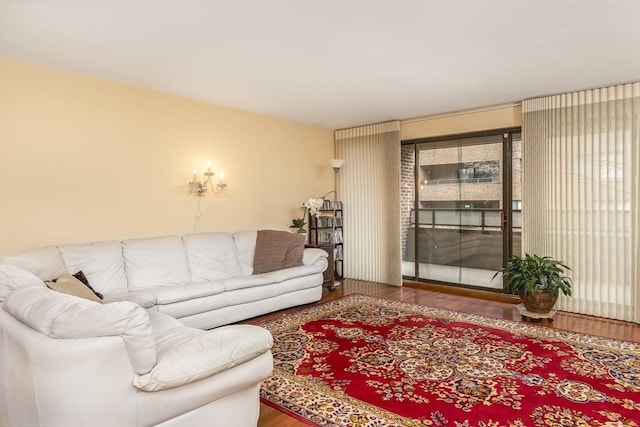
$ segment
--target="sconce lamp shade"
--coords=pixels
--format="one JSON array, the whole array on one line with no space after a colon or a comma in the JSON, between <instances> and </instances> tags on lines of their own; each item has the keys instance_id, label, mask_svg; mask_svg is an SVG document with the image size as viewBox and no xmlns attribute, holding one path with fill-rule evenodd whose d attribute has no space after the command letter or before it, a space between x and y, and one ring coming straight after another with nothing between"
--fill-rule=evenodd
<instances>
[{"instance_id":1,"label":"sconce lamp shade","mask_svg":"<svg viewBox=\"0 0 640 427\"><path fill-rule=\"evenodd\" d=\"M344 159L329 159L329 161L336 174L340 169L344 163Z\"/></svg>"}]
</instances>

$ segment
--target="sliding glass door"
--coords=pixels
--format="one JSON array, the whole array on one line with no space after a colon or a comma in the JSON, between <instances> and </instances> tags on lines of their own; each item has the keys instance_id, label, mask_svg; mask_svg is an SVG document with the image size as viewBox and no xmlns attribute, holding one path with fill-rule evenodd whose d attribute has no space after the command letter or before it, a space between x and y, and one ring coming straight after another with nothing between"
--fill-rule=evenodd
<instances>
[{"instance_id":1,"label":"sliding glass door","mask_svg":"<svg viewBox=\"0 0 640 427\"><path fill-rule=\"evenodd\" d=\"M503 286L500 278L493 279L495 272L502 268L510 254L520 252L521 171L519 131L511 130L484 134L416 141L403 145L402 153L403 165L403 273L407 278L502 290Z\"/></svg>"}]
</instances>

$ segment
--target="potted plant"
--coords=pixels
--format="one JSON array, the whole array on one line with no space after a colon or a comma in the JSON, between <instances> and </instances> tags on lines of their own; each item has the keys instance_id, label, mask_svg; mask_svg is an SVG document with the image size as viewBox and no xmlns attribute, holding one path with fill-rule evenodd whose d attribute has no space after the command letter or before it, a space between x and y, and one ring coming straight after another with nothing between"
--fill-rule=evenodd
<instances>
[{"instance_id":1,"label":"potted plant","mask_svg":"<svg viewBox=\"0 0 640 427\"><path fill-rule=\"evenodd\" d=\"M292 220L292 225L289 226L289 228L295 228L297 233L305 233L307 232L305 228L306 223L304 219L305 218L296 218Z\"/></svg>"},{"instance_id":2,"label":"potted plant","mask_svg":"<svg viewBox=\"0 0 640 427\"><path fill-rule=\"evenodd\" d=\"M571 269L559 261L547 256L542 256L526 254L524 257L512 256L507 263L506 267L497 272L494 277L501 273L511 292L520 296L526 310L536 313L549 313L555 304L560 291L567 296L571 296L572 292L571 278L564 276L564 271Z\"/></svg>"},{"instance_id":3,"label":"potted plant","mask_svg":"<svg viewBox=\"0 0 640 427\"><path fill-rule=\"evenodd\" d=\"M304 227L306 224L305 220L308 210L311 216L320 216L320 210L324 203L324 198L310 198L305 202L300 205L304 209L302 218L296 218L292 220L292 224L288 227L296 229L296 233L307 233L307 231Z\"/></svg>"}]
</instances>

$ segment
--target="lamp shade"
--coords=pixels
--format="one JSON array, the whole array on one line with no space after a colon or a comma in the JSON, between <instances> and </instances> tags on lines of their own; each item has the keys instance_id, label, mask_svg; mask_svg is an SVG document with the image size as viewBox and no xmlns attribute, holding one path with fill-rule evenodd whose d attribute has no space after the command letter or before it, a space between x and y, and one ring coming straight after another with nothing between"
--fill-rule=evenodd
<instances>
[{"instance_id":1,"label":"lamp shade","mask_svg":"<svg viewBox=\"0 0 640 427\"><path fill-rule=\"evenodd\" d=\"M342 166L344 162L344 159L329 159L329 161L333 169L337 172Z\"/></svg>"}]
</instances>

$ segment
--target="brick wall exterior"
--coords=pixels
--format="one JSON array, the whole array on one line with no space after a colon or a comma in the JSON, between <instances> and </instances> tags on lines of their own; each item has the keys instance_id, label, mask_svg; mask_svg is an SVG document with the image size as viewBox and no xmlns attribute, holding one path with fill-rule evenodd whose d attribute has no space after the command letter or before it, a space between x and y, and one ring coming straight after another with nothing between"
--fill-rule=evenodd
<instances>
[{"instance_id":1,"label":"brick wall exterior","mask_svg":"<svg viewBox=\"0 0 640 427\"><path fill-rule=\"evenodd\" d=\"M415 154L413 145L406 145L401 147L401 228L402 250L402 259L406 260L406 244L408 229L411 223L410 213L414 205L414 176Z\"/></svg>"},{"instance_id":2,"label":"brick wall exterior","mask_svg":"<svg viewBox=\"0 0 640 427\"><path fill-rule=\"evenodd\" d=\"M458 165L473 164L489 161L498 163L500 178L498 182L491 183L453 184L444 184L433 186L421 186L420 201L454 201L458 200L469 201L502 200L503 167L502 162L502 143L496 143L463 147L461 151L459 148L442 148L430 150L423 150L419 152L419 181L423 182L433 179L456 178ZM521 200L521 141L515 141L513 145L513 166L512 170L513 180L513 200ZM441 175L430 174L430 166L436 166Z\"/></svg>"}]
</instances>

